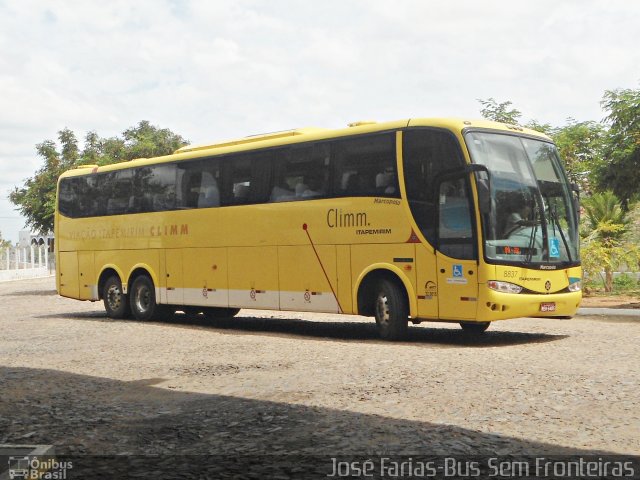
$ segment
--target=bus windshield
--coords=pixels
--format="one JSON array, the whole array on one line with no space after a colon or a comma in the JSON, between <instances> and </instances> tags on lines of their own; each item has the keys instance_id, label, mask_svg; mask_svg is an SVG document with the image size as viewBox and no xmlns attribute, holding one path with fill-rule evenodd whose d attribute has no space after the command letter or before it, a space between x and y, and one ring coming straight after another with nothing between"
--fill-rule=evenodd
<instances>
[{"instance_id":1,"label":"bus windshield","mask_svg":"<svg viewBox=\"0 0 640 480\"><path fill-rule=\"evenodd\" d=\"M483 215L484 250L487 260L511 264L578 264L578 239L577 220L572 195L558 156L555 146L551 143L540 140L512 135L481 132L468 132L465 137L473 163L485 165L490 171L490 191L491 207L488 213Z\"/></svg>"}]
</instances>

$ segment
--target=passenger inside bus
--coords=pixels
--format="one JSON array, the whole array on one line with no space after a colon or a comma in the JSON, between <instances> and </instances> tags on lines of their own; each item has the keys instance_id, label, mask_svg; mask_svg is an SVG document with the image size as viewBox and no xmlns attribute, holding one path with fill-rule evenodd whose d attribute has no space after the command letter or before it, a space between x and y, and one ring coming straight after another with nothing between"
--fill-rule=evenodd
<instances>
[{"instance_id":1,"label":"passenger inside bus","mask_svg":"<svg viewBox=\"0 0 640 480\"><path fill-rule=\"evenodd\" d=\"M318 197L324 195L325 191L325 186L322 178L318 175L306 175L304 180L296 185L295 191L297 198L303 198Z\"/></svg>"},{"instance_id":2,"label":"passenger inside bus","mask_svg":"<svg viewBox=\"0 0 640 480\"><path fill-rule=\"evenodd\" d=\"M270 200L272 202L280 202L290 200L292 200L296 198L295 192L288 187L290 186L283 181L283 184L274 186L271 193Z\"/></svg>"},{"instance_id":3,"label":"passenger inside bus","mask_svg":"<svg viewBox=\"0 0 640 480\"><path fill-rule=\"evenodd\" d=\"M376 192L381 195L393 194L396 193L395 180L395 174L387 170L387 171L376 174Z\"/></svg>"},{"instance_id":4,"label":"passenger inside bus","mask_svg":"<svg viewBox=\"0 0 640 480\"><path fill-rule=\"evenodd\" d=\"M503 237L507 238L516 230L525 224L526 221L530 219L531 210L530 206L522 196L517 196L512 203L511 212L505 222L504 233Z\"/></svg>"},{"instance_id":5,"label":"passenger inside bus","mask_svg":"<svg viewBox=\"0 0 640 480\"><path fill-rule=\"evenodd\" d=\"M216 207L220 205L220 193L216 179L207 171L203 172L197 204L198 208Z\"/></svg>"}]
</instances>

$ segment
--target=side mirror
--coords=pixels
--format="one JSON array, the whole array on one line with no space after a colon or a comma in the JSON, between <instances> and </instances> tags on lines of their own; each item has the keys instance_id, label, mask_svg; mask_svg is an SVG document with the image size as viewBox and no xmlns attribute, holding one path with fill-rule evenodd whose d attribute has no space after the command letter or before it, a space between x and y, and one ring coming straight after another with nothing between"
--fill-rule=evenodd
<instances>
[{"instance_id":1,"label":"side mirror","mask_svg":"<svg viewBox=\"0 0 640 480\"><path fill-rule=\"evenodd\" d=\"M433 184L437 188L445 179L457 178L465 174L475 173L478 195L479 209L482 214L487 214L491 212L491 184L490 173L487 167L481 164L468 164L463 167L445 170L441 172L434 177Z\"/></svg>"},{"instance_id":2,"label":"side mirror","mask_svg":"<svg viewBox=\"0 0 640 480\"><path fill-rule=\"evenodd\" d=\"M492 202L491 197L491 189L489 173L487 172L477 172L475 176L478 193L478 199L479 209L482 214L489 214L491 211Z\"/></svg>"},{"instance_id":3,"label":"side mirror","mask_svg":"<svg viewBox=\"0 0 640 480\"><path fill-rule=\"evenodd\" d=\"M487 214L491 213L492 204L491 195L491 184L490 173L488 169L485 165L477 164L471 164L466 166L466 171L475 173L475 176L478 193L478 204L481 214Z\"/></svg>"}]
</instances>

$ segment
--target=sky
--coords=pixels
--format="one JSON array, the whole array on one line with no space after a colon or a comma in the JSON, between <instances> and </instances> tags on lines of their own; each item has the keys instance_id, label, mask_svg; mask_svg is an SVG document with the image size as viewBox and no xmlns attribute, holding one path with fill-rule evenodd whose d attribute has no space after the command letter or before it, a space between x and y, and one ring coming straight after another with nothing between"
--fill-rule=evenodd
<instances>
[{"instance_id":1,"label":"sky","mask_svg":"<svg viewBox=\"0 0 640 480\"><path fill-rule=\"evenodd\" d=\"M352 121L374 119L379 121L445 116L480 118L480 98L511 102L528 119L561 127L568 119L601 121L605 115L599 105L605 90L640 87L640 2L624 0L448 1L416 0L325 0L318 2L287 0L142 0L76 1L0 0L0 233L14 243L25 223L6 196L43 165L34 146L47 139L56 140L58 130L68 127L81 139L91 130L103 137L118 135L143 120L181 135L194 144L300 127L342 128Z\"/></svg>"}]
</instances>

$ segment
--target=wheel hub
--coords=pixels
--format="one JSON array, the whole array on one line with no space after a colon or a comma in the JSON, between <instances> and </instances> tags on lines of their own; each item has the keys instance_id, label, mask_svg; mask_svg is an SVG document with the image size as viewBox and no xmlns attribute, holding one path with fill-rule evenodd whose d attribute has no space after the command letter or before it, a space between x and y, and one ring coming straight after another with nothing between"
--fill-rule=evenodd
<instances>
[{"instance_id":1,"label":"wheel hub","mask_svg":"<svg viewBox=\"0 0 640 480\"><path fill-rule=\"evenodd\" d=\"M380 324L388 324L390 318L388 301L387 296L381 293L378 296L376 303L376 318Z\"/></svg>"},{"instance_id":2,"label":"wheel hub","mask_svg":"<svg viewBox=\"0 0 640 480\"><path fill-rule=\"evenodd\" d=\"M119 288L115 285L111 285L107 292L107 301L111 310L115 310L119 309L122 301L122 294Z\"/></svg>"},{"instance_id":3,"label":"wheel hub","mask_svg":"<svg viewBox=\"0 0 640 480\"><path fill-rule=\"evenodd\" d=\"M143 286L137 289L136 293L134 298L137 309L141 314L147 312L150 307L151 302L150 293L149 289L148 289Z\"/></svg>"}]
</instances>

